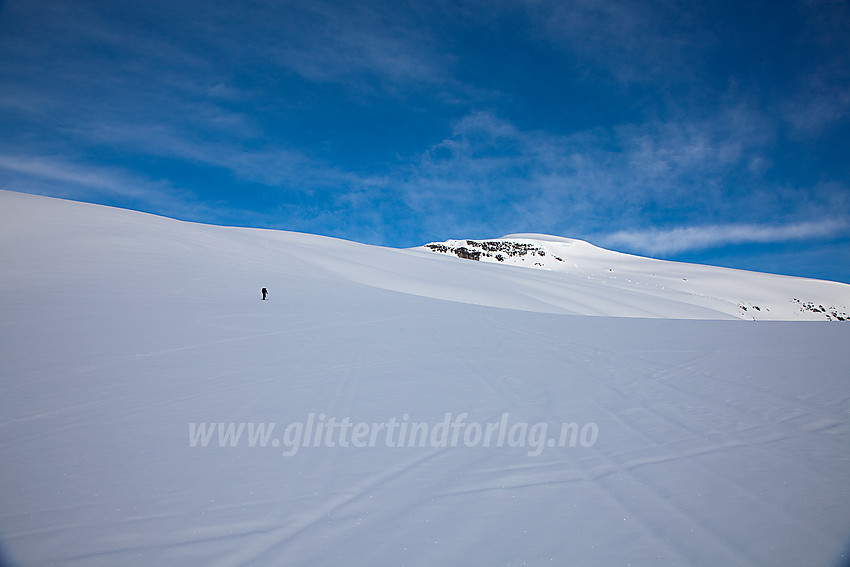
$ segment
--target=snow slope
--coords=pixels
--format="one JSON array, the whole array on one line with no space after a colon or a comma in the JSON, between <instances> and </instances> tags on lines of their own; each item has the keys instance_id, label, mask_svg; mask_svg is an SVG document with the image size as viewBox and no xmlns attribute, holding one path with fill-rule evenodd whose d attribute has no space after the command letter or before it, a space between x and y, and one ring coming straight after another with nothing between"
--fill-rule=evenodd
<instances>
[{"instance_id":1,"label":"snow slope","mask_svg":"<svg viewBox=\"0 0 850 567\"><path fill-rule=\"evenodd\" d=\"M620 253L599 248L585 241L537 234L518 234L483 241L457 240L427 244L421 249L480 261L557 272L548 276L538 276L538 280L561 289L558 304L580 314L642 316L722 318L727 316L757 320L850 320L850 287L846 284L659 260ZM689 311L671 303L703 307L715 312L713 316L699 311Z\"/></svg>"},{"instance_id":2,"label":"snow slope","mask_svg":"<svg viewBox=\"0 0 850 567\"><path fill-rule=\"evenodd\" d=\"M134 212L0 191L0 534L6 563L17 565L840 565L850 534L850 326L838 323L736 321L726 304L750 298L768 305L775 290L795 289L798 299L840 302L833 284L682 265L654 264L669 286L678 274L713 291L710 299L678 288L668 294L585 273L526 270L449 257L426 250L392 250L302 234L190 224ZM292 450L293 432L313 423L363 423L377 442L343 447L331 426ZM460 424L458 443L398 444L402 425L426 424L433 434L445 420ZM498 426L503 419L516 432L503 445L475 443L473 423ZM264 441L250 446L247 427L235 446L209 428L214 423L272 430ZM578 442L561 446L558 432L566 422L582 432ZM730 297L715 291L743 287L753 296ZM647 274L618 261L611 273ZM269 287L270 301L259 301L262 286ZM211 433L202 447L202 426Z\"/></svg>"}]
</instances>

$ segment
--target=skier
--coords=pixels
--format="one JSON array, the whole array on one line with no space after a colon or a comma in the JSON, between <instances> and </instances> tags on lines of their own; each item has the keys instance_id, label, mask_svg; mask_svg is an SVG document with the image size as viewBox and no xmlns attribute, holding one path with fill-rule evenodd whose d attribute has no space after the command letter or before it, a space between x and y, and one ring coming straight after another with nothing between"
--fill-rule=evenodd
<instances>
[{"instance_id":1,"label":"skier","mask_svg":"<svg viewBox=\"0 0 850 567\"><path fill-rule=\"evenodd\" d=\"M264 286L261 291L262 295L262 300L266 300L267 299L268 291Z\"/></svg>"}]
</instances>

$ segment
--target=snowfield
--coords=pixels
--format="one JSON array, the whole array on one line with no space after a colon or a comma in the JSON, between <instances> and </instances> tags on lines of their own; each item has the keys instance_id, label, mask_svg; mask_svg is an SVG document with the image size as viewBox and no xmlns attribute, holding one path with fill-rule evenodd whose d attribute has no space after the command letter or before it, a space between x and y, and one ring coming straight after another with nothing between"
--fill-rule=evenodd
<instances>
[{"instance_id":1,"label":"snowfield","mask_svg":"<svg viewBox=\"0 0 850 567\"><path fill-rule=\"evenodd\" d=\"M838 566L847 562L850 534L850 325L834 320L850 309L850 285L653 260L606 251L584 242L540 235L517 235L491 240L526 254L498 258L460 259L457 248L475 249L468 241L442 242L446 249L395 250L305 234L193 224L120 209L0 191L0 536L3 564L88 566L143 565L422 565Z\"/></svg>"},{"instance_id":2,"label":"snowfield","mask_svg":"<svg viewBox=\"0 0 850 567\"><path fill-rule=\"evenodd\" d=\"M488 263L496 263L557 272L548 277L540 274L534 275L535 289L551 288L551 293L543 301L578 314L622 316L697 318L723 318L732 317L756 320L849 320L850 295L846 284L665 261L625 254L602 249L580 240L533 234L518 234L485 241L457 240L427 244L424 248L430 251ZM513 286L530 295L527 286Z\"/></svg>"}]
</instances>

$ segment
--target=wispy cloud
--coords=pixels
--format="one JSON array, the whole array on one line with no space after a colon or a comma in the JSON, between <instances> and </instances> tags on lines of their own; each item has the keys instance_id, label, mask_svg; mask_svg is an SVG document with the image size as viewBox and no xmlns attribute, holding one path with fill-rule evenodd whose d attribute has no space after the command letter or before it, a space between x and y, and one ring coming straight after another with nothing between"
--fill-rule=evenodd
<instances>
[{"instance_id":1,"label":"wispy cloud","mask_svg":"<svg viewBox=\"0 0 850 567\"><path fill-rule=\"evenodd\" d=\"M196 218L200 216L215 216L214 211L189 191L174 187L170 182L162 180L152 180L116 167L98 167L87 164L74 163L61 157L45 156L0 155L0 169L3 173L3 188L65 198L89 200L95 202L119 202L130 203L141 209L182 218Z\"/></svg>"},{"instance_id":2,"label":"wispy cloud","mask_svg":"<svg viewBox=\"0 0 850 567\"><path fill-rule=\"evenodd\" d=\"M850 6L845 2L837 2L830 0L806 0L799 11L802 31L794 47L801 52L816 53L808 65L797 74L793 89L781 102L779 108L781 115L799 135L813 139L842 123L846 125L850 116L850 61L846 55L850 50L850 37L847 32L850 27Z\"/></svg>"},{"instance_id":3,"label":"wispy cloud","mask_svg":"<svg viewBox=\"0 0 850 567\"><path fill-rule=\"evenodd\" d=\"M525 1L535 24L548 41L569 50L580 58L581 68L592 66L612 76L623 83L662 81L666 83L692 79L694 71L716 40L710 32L700 27L695 21L693 8L688 9L679 2L657 2L650 0L637 0L626 2L615 0L579 0L572 3Z\"/></svg>"},{"instance_id":4,"label":"wispy cloud","mask_svg":"<svg viewBox=\"0 0 850 567\"><path fill-rule=\"evenodd\" d=\"M141 183L131 176L112 168L105 168L97 169L87 165L74 164L58 158L23 156L14 156L2 155L0 159L0 168L9 172L22 174L56 182L61 186L66 184L106 193L117 196L138 197L163 189L164 184L147 182Z\"/></svg>"},{"instance_id":5,"label":"wispy cloud","mask_svg":"<svg viewBox=\"0 0 850 567\"><path fill-rule=\"evenodd\" d=\"M306 12L311 24L308 28L294 26L287 32L287 41L271 43L270 55L274 60L311 80L343 82L361 89L364 83L357 84L353 81L366 75L376 78L387 86L418 84L429 85L448 79L444 71L446 55L441 55L425 31L398 19L399 11L390 4L380 7L366 3L346 4L333 4L313 3Z\"/></svg>"},{"instance_id":6,"label":"wispy cloud","mask_svg":"<svg viewBox=\"0 0 850 567\"><path fill-rule=\"evenodd\" d=\"M589 131L566 136L523 129L490 113L472 113L456 123L451 135L422 153L405 171L401 190L408 205L423 213L456 212L458 219L478 225L489 219L491 224L512 232L524 230L551 231L569 234L596 232L615 218L621 224L638 224L680 214L681 200L698 203L700 208L688 211L697 216L707 213L741 219L771 210L777 213L786 206L784 201L798 198L799 190L773 195L757 191L731 193L731 183L744 184L758 178L762 165L758 160L772 140L770 125L763 123L759 115L741 107L699 122L648 122L638 125L627 125L612 131Z\"/></svg>"},{"instance_id":7,"label":"wispy cloud","mask_svg":"<svg viewBox=\"0 0 850 567\"><path fill-rule=\"evenodd\" d=\"M828 238L847 232L849 222L835 219L816 222L803 222L780 225L765 225L743 224L712 225L629 231L620 231L600 237L602 242L606 246L626 248L626 250L651 254L671 254L708 249L731 244L776 243L800 240Z\"/></svg>"}]
</instances>

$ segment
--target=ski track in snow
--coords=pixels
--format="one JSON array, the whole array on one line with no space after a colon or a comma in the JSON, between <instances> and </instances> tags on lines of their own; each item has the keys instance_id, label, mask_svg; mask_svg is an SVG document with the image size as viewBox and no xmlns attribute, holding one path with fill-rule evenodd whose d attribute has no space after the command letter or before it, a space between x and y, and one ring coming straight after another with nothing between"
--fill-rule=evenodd
<instances>
[{"instance_id":1,"label":"ski track in snow","mask_svg":"<svg viewBox=\"0 0 850 567\"><path fill-rule=\"evenodd\" d=\"M850 352L850 327L840 323L671 320L662 317L733 319L734 301L675 290L651 298L624 285L651 287L632 268L626 280L598 274L557 273L478 263L414 251L394 251L306 235L193 225L125 211L1 192L0 272L0 535L6 562L15 565L458 565L838 565L850 539ZM561 423L597 424L599 437L592 446L548 447L529 457L529 447L303 447L287 458L280 447L189 447L186 428L190 422L276 422L275 437L310 413L372 424L409 414L410 422L439 423L446 414L468 413L467 421L546 423L552 439ZM567 313L605 315L625 310L657 319L576 316ZM270 288L269 302L258 300L263 285Z\"/></svg>"}]
</instances>

